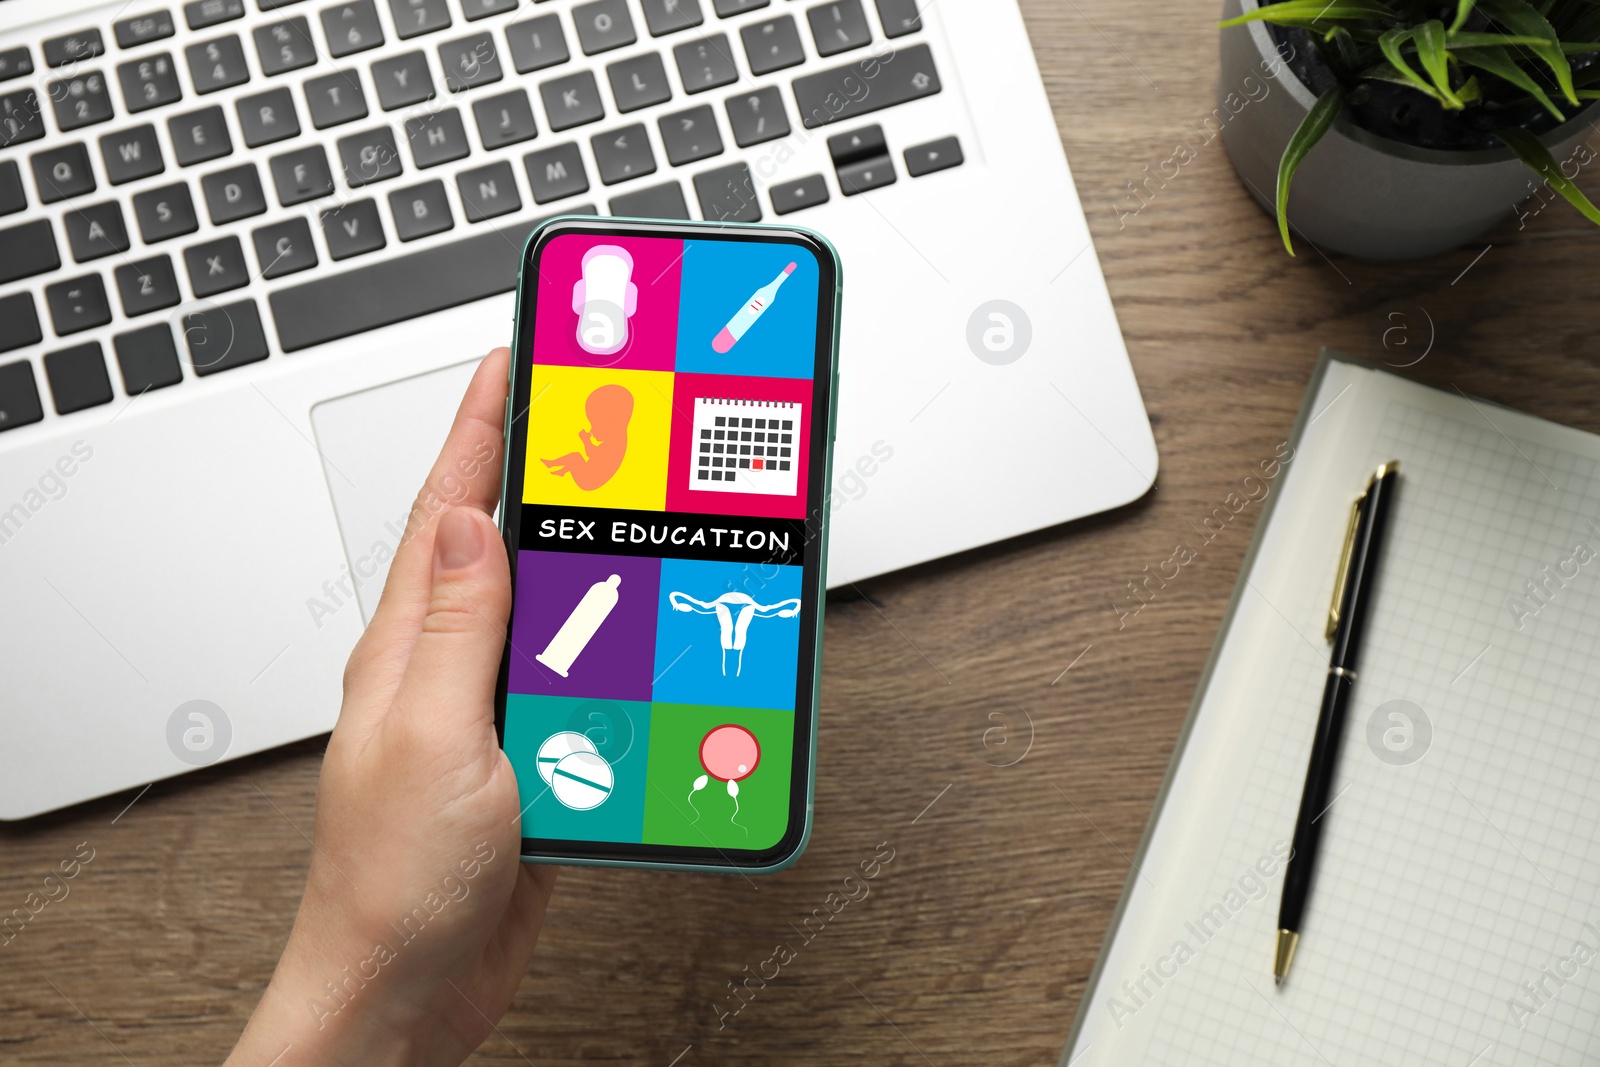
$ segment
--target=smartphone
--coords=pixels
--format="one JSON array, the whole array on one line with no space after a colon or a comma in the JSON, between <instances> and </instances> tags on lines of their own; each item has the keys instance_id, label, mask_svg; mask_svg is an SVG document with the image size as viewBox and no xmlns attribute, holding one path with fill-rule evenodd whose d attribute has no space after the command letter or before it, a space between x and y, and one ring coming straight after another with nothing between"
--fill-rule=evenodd
<instances>
[{"instance_id":1,"label":"smartphone","mask_svg":"<svg viewBox=\"0 0 1600 1067\"><path fill-rule=\"evenodd\" d=\"M522 859L561 864L759 872L779 870L798 859L810 831L841 289L841 265L829 242L804 228L562 216L531 233L521 263L508 408L502 527L511 561L514 600L497 694L497 730L520 784Z\"/></svg>"}]
</instances>

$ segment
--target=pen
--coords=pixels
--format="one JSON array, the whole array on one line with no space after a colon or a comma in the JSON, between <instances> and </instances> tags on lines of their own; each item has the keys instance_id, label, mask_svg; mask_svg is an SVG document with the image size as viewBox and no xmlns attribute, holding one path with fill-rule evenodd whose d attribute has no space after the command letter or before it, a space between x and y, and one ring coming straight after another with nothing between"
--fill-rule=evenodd
<instances>
[{"instance_id":1,"label":"pen","mask_svg":"<svg viewBox=\"0 0 1600 1067\"><path fill-rule=\"evenodd\" d=\"M1395 493L1399 462L1391 461L1379 466L1362 494L1352 504L1325 632L1333 647L1284 884L1279 916L1274 965L1274 981L1281 986L1289 971L1299 941L1302 918L1309 893L1321 832L1320 820L1326 812L1351 691L1357 678L1356 667L1388 514Z\"/></svg>"}]
</instances>

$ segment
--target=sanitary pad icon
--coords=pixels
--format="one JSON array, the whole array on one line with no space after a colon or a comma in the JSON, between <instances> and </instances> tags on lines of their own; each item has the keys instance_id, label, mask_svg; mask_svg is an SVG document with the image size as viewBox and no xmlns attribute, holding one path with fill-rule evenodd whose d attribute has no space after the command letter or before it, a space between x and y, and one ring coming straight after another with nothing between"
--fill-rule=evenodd
<instances>
[{"instance_id":1,"label":"sanitary pad icon","mask_svg":"<svg viewBox=\"0 0 1600 1067\"><path fill-rule=\"evenodd\" d=\"M626 347L629 339L629 319L636 313L638 288L631 280L634 259L626 249L613 245L598 245L585 252L582 261L583 277L574 284L572 306L578 317L576 338L578 345L587 353L604 356L616 354Z\"/></svg>"}]
</instances>

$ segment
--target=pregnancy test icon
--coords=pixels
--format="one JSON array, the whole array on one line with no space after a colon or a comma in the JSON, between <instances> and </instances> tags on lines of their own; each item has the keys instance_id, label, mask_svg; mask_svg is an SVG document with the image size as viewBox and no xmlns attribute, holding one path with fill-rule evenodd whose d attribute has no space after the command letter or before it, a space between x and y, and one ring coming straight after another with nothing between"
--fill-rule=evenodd
<instances>
[{"instance_id":1,"label":"pregnancy test icon","mask_svg":"<svg viewBox=\"0 0 1600 1067\"><path fill-rule=\"evenodd\" d=\"M716 353L726 353L736 344L774 301L779 288L796 268L796 263L790 262L773 281L755 292L716 336L711 345Z\"/></svg>"}]
</instances>

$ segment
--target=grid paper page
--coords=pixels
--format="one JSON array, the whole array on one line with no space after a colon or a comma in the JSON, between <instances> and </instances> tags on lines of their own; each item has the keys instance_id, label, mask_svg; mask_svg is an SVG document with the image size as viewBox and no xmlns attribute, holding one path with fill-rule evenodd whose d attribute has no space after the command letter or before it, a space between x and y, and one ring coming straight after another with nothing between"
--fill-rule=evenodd
<instances>
[{"instance_id":1,"label":"grid paper page","mask_svg":"<svg viewBox=\"0 0 1600 1067\"><path fill-rule=\"evenodd\" d=\"M1346 363L1330 364L1307 431L1276 491L1283 493L1263 541L1098 985L1088 993L1085 1028L1064 1060L1077 1064L1252 1065L1438 1064L1465 1067L1590 1063L1600 1060L1600 784L1600 578L1600 440ZM1401 480L1299 951L1289 983L1275 989L1269 967L1282 879L1329 655L1321 632L1350 498L1380 461L1400 459Z\"/></svg>"}]
</instances>

